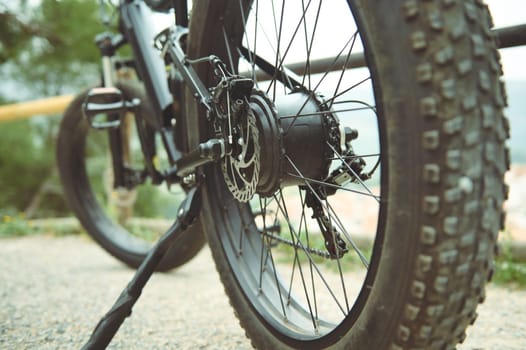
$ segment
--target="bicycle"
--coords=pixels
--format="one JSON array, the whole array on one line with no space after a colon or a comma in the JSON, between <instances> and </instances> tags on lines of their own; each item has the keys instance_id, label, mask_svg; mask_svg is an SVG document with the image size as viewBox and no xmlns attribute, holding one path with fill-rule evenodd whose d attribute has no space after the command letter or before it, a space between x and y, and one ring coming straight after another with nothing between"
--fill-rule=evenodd
<instances>
[{"instance_id":1,"label":"bicycle","mask_svg":"<svg viewBox=\"0 0 526 350\"><path fill-rule=\"evenodd\" d=\"M102 325L118 312L124 320L141 291L134 284L144 284L165 249L180 250L180 240L171 241L171 236L186 237L205 233L223 284L242 326L256 348L450 349L465 338L465 328L476 320L476 305L484 299L484 285L492 276L497 234L503 223L502 204L508 194L502 177L510 165L505 143L510 129L502 111L506 103L497 48L489 11L481 1L331 1L272 2L254 1L194 1L190 17L186 1L146 1L152 8L164 11L175 8L176 25L158 34L154 44L164 59L161 69L145 64L153 54L140 45L134 46L134 58L156 112L149 125L176 137L167 150L170 166L157 174L164 184L183 186L188 193L174 224L145 261ZM119 115L138 106L112 89L111 94L96 94L83 105L87 116L102 112ZM359 242L348 211L363 212L371 206L376 218L369 243ZM141 42L141 1L122 1L118 12L130 15L133 30L125 33L129 42ZM102 122L112 129L122 117L109 117ZM180 108L177 113L172 107L173 100L160 98L169 94ZM113 97L112 103L99 103L101 97ZM155 89L167 80L165 88Z\"/></svg>"}]
</instances>

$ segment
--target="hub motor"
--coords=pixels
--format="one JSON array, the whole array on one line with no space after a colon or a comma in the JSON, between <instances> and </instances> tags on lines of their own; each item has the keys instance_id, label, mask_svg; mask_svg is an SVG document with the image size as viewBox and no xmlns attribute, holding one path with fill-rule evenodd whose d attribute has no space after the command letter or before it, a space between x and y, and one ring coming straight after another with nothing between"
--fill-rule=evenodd
<instances>
[{"instance_id":1,"label":"hub motor","mask_svg":"<svg viewBox=\"0 0 526 350\"><path fill-rule=\"evenodd\" d=\"M245 203L256 193L267 197L272 195L281 187L297 185L305 185L305 179L321 181L327 178L334 149L340 150L340 139L339 122L319 96L313 96L303 91L299 91L277 98L274 104L262 91L254 90L250 96L249 105L243 117L236 119L240 122L235 129L234 151L225 157L223 164L223 173L228 187L236 199Z\"/></svg>"},{"instance_id":2,"label":"hub motor","mask_svg":"<svg viewBox=\"0 0 526 350\"><path fill-rule=\"evenodd\" d=\"M340 141L339 122L319 96L313 96L301 91L282 96L276 100L278 122L282 131L282 167L279 179L280 183L275 183L272 192L281 187L296 185L305 185L305 179L323 180L327 177L333 152L329 144L336 149L340 150ZM262 171L266 170L262 166Z\"/></svg>"}]
</instances>

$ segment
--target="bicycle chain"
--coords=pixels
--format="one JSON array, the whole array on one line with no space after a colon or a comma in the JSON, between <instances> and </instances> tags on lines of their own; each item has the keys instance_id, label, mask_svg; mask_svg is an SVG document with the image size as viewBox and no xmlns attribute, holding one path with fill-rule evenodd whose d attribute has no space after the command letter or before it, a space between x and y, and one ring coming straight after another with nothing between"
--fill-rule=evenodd
<instances>
[{"instance_id":1,"label":"bicycle chain","mask_svg":"<svg viewBox=\"0 0 526 350\"><path fill-rule=\"evenodd\" d=\"M275 240L281 243L283 243L292 247L298 249L298 248L310 254L316 255L322 257L322 258L331 259L331 254L325 251L323 251L319 249L308 247L299 244L276 235L269 234L269 233L264 231L258 230L262 236L270 238Z\"/></svg>"}]
</instances>

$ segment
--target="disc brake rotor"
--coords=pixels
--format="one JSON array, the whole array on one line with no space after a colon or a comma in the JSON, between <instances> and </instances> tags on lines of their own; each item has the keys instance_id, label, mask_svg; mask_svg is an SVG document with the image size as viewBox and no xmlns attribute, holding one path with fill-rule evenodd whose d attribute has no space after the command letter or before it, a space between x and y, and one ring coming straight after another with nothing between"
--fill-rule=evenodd
<instances>
[{"instance_id":1,"label":"disc brake rotor","mask_svg":"<svg viewBox=\"0 0 526 350\"><path fill-rule=\"evenodd\" d=\"M243 114L245 120L240 123L236 129L237 132L234 138L231 152L224 157L222 164L222 170L227 186L234 197L241 202L248 202L256 192L256 190L259 180L261 150L259 143L259 132L256 125L256 120L253 112L248 108L247 112Z\"/></svg>"}]
</instances>

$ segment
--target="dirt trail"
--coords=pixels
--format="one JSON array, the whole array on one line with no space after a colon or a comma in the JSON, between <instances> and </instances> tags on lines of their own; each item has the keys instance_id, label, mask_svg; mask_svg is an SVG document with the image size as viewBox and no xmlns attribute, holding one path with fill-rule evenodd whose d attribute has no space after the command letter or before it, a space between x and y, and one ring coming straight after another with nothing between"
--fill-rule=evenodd
<instances>
[{"instance_id":1,"label":"dirt trail","mask_svg":"<svg viewBox=\"0 0 526 350\"><path fill-rule=\"evenodd\" d=\"M133 271L121 265L84 236L71 236L62 238L34 237L0 240L0 349L79 349L87 339L92 329L104 312L108 310L122 289L133 275ZM198 257L177 271L154 275L136 306L132 317L127 319L109 349L249 349L250 345L234 316L221 286L207 248ZM513 291L491 285L487 294L487 301L479 310L479 320L469 331L467 340L459 349L476 349L521 350L526 349L526 291Z\"/></svg>"}]
</instances>

